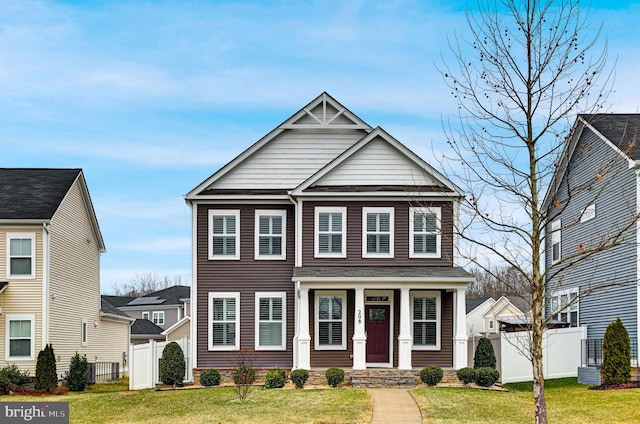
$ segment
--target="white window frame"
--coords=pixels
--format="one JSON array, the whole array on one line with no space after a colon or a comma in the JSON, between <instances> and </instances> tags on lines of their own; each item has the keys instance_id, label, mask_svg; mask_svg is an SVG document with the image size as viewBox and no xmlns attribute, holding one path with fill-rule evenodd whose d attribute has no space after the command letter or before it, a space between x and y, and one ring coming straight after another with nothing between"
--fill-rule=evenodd
<instances>
[{"instance_id":1,"label":"white window frame","mask_svg":"<svg viewBox=\"0 0 640 424\"><path fill-rule=\"evenodd\" d=\"M82 318L81 325L81 346L85 347L88 346L88 319L86 318Z\"/></svg>"},{"instance_id":2,"label":"white window frame","mask_svg":"<svg viewBox=\"0 0 640 424\"><path fill-rule=\"evenodd\" d=\"M143 311L141 315L142 319L144 319L149 320L150 316L150 313L147 311Z\"/></svg>"},{"instance_id":3,"label":"white window frame","mask_svg":"<svg viewBox=\"0 0 640 424\"><path fill-rule=\"evenodd\" d=\"M346 319L347 306L346 304L347 300L346 291L330 291L318 290L315 292L314 307L314 344L316 350L346 350L347 346L346 335L347 320ZM342 330L342 343L339 345L320 345L319 326L320 321L319 316L320 309L319 305L321 297L342 297L342 303L341 324ZM339 320L330 320L336 322Z\"/></svg>"},{"instance_id":4,"label":"white window frame","mask_svg":"<svg viewBox=\"0 0 640 424\"><path fill-rule=\"evenodd\" d=\"M593 219L596 217L596 212L595 203L593 203L585 207L580 217L580 222L583 223Z\"/></svg>"},{"instance_id":5,"label":"white window frame","mask_svg":"<svg viewBox=\"0 0 640 424\"><path fill-rule=\"evenodd\" d=\"M36 249L36 233L6 233L6 278L17 279L31 279L35 278ZM31 267L30 274L12 274L11 259L13 257L20 258L24 258L28 256L11 256L11 248L10 244L12 239L27 239L31 240L31 253L30 257L31 261Z\"/></svg>"},{"instance_id":6,"label":"white window frame","mask_svg":"<svg viewBox=\"0 0 640 424\"><path fill-rule=\"evenodd\" d=\"M208 303L208 351L235 351L240 350L240 292L208 292ZM212 335L213 327L213 300L220 298L231 298L235 299L235 336L235 345L215 346L213 344L213 339Z\"/></svg>"},{"instance_id":7,"label":"white window frame","mask_svg":"<svg viewBox=\"0 0 640 424\"><path fill-rule=\"evenodd\" d=\"M362 207L362 258L394 258L394 207ZM389 213L389 252L384 252L380 253L376 252L367 252L367 238L368 234L367 227L367 214L379 214L382 213ZM384 232L374 232L373 234L387 234Z\"/></svg>"},{"instance_id":8,"label":"white window frame","mask_svg":"<svg viewBox=\"0 0 640 424\"><path fill-rule=\"evenodd\" d=\"M255 223L254 258L257 260L286 260L286 216L287 218L286 210L255 210ZM260 217L264 217L266 216L270 217L275 216L279 216L282 220L282 233L280 234L281 240L281 253L276 255L260 254L259 244L260 236L276 237L279 235L273 234L260 234L260 224L259 226Z\"/></svg>"},{"instance_id":9,"label":"white window frame","mask_svg":"<svg viewBox=\"0 0 640 424\"><path fill-rule=\"evenodd\" d=\"M560 261L562 257L561 244L561 222L559 219L552 222L551 225L551 262L556 263ZM554 255L554 246L556 243L558 246L558 256L557 259Z\"/></svg>"},{"instance_id":10,"label":"white window frame","mask_svg":"<svg viewBox=\"0 0 640 424\"><path fill-rule=\"evenodd\" d=\"M7 314L5 321L5 360L8 362L33 361L35 358L35 340L36 336L35 331L35 314ZM31 325L30 332L31 332L30 341L30 356L10 356L10 321L30 321Z\"/></svg>"},{"instance_id":11,"label":"white window frame","mask_svg":"<svg viewBox=\"0 0 640 424\"><path fill-rule=\"evenodd\" d=\"M255 351L282 351L286 350L286 292L255 292ZM277 323L277 320L260 321L260 298L281 298L282 304L282 319L280 320L281 330L281 341L280 345L274 345L260 346L260 322Z\"/></svg>"},{"instance_id":12,"label":"white window frame","mask_svg":"<svg viewBox=\"0 0 640 424\"><path fill-rule=\"evenodd\" d=\"M411 324L412 350L426 350L437 351L441 350L441 333L442 317L441 294L439 291L410 291L411 319ZM436 344L431 346L427 345L416 345L414 342L414 300L417 296L418 298L427 297L436 297ZM430 320L428 322L434 322Z\"/></svg>"},{"instance_id":13,"label":"white window frame","mask_svg":"<svg viewBox=\"0 0 640 424\"><path fill-rule=\"evenodd\" d=\"M442 225L441 227L442 214L441 207L412 207L409 211L409 258L440 258L442 253L441 254ZM415 252L414 237L416 235L415 228L415 213L424 214L431 214L436 216L436 233L423 231L418 232L418 235L436 235L436 252L432 253Z\"/></svg>"},{"instance_id":14,"label":"white window frame","mask_svg":"<svg viewBox=\"0 0 640 424\"><path fill-rule=\"evenodd\" d=\"M347 254L346 250L347 244L347 207L328 207L316 206L314 214L314 256L321 258L346 258ZM319 227L319 217L321 213L340 213L342 220L341 224L342 230L340 234L342 235L341 252L337 253L333 252L320 252L320 247L319 238L320 234ZM327 233L338 234L330 231Z\"/></svg>"},{"instance_id":15,"label":"white window frame","mask_svg":"<svg viewBox=\"0 0 640 424\"><path fill-rule=\"evenodd\" d=\"M575 287L563 290L559 290L552 295L550 301L550 315L556 319L556 320L569 323L571 327L580 327L579 316L579 287ZM576 313L576 326L571 326L571 314ZM563 306L562 300L563 296L566 296L566 301ZM572 300L572 294L575 300L573 304L569 305ZM566 320L561 318L562 315L566 315ZM554 305L554 299L556 304Z\"/></svg>"},{"instance_id":16,"label":"white window frame","mask_svg":"<svg viewBox=\"0 0 640 424\"><path fill-rule=\"evenodd\" d=\"M152 316L152 322L157 325L160 326L164 325L165 321L165 312L163 311L153 311ZM157 321L159 322L156 322L156 313L158 318Z\"/></svg>"},{"instance_id":17,"label":"white window frame","mask_svg":"<svg viewBox=\"0 0 640 424\"><path fill-rule=\"evenodd\" d=\"M210 209L208 212L208 260L240 260L240 210L235 210ZM225 236L229 236L233 235L235 240L235 255L214 254L213 249L213 219L218 216L234 216L236 221L235 229L235 233L225 233Z\"/></svg>"}]
</instances>

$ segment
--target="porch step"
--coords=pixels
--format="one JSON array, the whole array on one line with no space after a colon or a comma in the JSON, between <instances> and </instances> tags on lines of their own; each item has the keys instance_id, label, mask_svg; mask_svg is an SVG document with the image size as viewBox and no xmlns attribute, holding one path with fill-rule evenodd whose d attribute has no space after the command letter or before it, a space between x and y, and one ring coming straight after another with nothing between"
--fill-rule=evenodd
<instances>
[{"instance_id":1,"label":"porch step","mask_svg":"<svg viewBox=\"0 0 640 424\"><path fill-rule=\"evenodd\" d=\"M417 383L416 377L413 373L409 374L355 374L354 372L351 376L351 384L353 388L414 388Z\"/></svg>"}]
</instances>

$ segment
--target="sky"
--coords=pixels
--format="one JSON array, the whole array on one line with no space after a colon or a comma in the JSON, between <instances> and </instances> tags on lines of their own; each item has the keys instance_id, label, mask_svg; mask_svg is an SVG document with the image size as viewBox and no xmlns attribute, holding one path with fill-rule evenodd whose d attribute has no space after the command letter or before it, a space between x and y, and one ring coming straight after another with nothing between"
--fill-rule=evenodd
<instances>
[{"instance_id":1,"label":"sky","mask_svg":"<svg viewBox=\"0 0 640 424\"><path fill-rule=\"evenodd\" d=\"M437 168L435 158L446 146L442 121L455 116L457 106L437 68L451 56L447 41L466 30L464 10L476 1L357 1L55 1L3 0L0 4L0 167L83 168L107 250L101 257L101 289L104 294L146 272L191 283L191 216L183 196L237 155L325 91L370 125L380 126ZM615 65L615 82L607 110L622 113L640 112L639 41L640 3L593 0L590 17L595 27L602 22L602 41L608 44L609 64Z\"/></svg>"}]
</instances>

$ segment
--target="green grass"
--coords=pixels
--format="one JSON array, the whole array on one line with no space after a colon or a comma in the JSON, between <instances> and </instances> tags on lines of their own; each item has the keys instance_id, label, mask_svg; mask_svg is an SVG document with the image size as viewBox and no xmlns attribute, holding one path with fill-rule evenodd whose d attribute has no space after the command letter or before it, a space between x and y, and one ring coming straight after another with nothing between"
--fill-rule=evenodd
<instances>
[{"instance_id":1,"label":"green grass","mask_svg":"<svg viewBox=\"0 0 640 424\"><path fill-rule=\"evenodd\" d=\"M534 423L534 408L532 383L505 384L509 392L501 392L455 388L431 388L417 389L411 392L422 410L424 423L433 423L461 422L470 423ZM545 386L549 422L563 423L640 423L640 389L630 389L610 391L594 391L583 385L577 383L575 378L548 380Z\"/></svg>"}]
</instances>

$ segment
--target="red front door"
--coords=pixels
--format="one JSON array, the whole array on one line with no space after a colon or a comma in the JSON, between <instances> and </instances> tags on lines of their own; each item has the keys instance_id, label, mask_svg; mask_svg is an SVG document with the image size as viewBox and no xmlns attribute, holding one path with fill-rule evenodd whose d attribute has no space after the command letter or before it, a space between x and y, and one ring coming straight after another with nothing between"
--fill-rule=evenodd
<instances>
[{"instance_id":1,"label":"red front door","mask_svg":"<svg viewBox=\"0 0 640 424\"><path fill-rule=\"evenodd\" d=\"M366 361L369 363L389 363L389 343L390 315L390 305L365 305L367 341L366 344Z\"/></svg>"}]
</instances>

